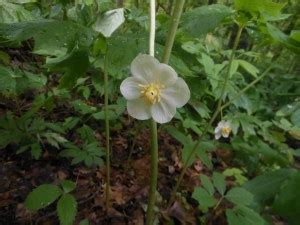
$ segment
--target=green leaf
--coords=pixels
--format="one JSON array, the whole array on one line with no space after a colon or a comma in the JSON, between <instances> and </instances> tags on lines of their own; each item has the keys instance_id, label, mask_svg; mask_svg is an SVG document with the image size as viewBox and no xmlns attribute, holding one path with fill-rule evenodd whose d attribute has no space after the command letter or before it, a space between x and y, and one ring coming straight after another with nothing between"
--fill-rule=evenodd
<instances>
[{"instance_id":1,"label":"green leaf","mask_svg":"<svg viewBox=\"0 0 300 225\"><path fill-rule=\"evenodd\" d=\"M168 125L166 125L165 127L164 125L164 130L165 128L167 132L174 138L182 144L185 145L191 145L191 142L192 140L190 136L187 136L183 133L177 129L172 126Z\"/></svg>"},{"instance_id":2,"label":"green leaf","mask_svg":"<svg viewBox=\"0 0 300 225\"><path fill-rule=\"evenodd\" d=\"M267 20L271 19L272 20L276 17L280 16L282 8L287 4L285 3L276 3L271 0L250 0L252 1L244 0L235 0L235 8L238 10L249 12L254 14L254 13L258 12Z\"/></svg>"},{"instance_id":3,"label":"green leaf","mask_svg":"<svg viewBox=\"0 0 300 225\"><path fill-rule=\"evenodd\" d=\"M197 155L205 165L206 166L210 169L214 168L213 167L213 164L206 151L209 150L212 145L210 145L212 144L208 142L204 142L200 145L199 149L197 149L196 153Z\"/></svg>"},{"instance_id":4,"label":"green leaf","mask_svg":"<svg viewBox=\"0 0 300 225\"><path fill-rule=\"evenodd\" d=\"M62 188L65 193L68 193L74 190L76 186L77 185L73 182L69 180L63 180L61 183Z\"/></svg>"},{"instance_id":5,"label":"green leaf","mask_svg":"<svg viewBox=\"0 0 300 225\"><path fill-rule=\"evenodd\" d=\"M110 37L115 30L125 21L124 13L124 9L122 8L117 9L111 10L105 13L104 16L98 16L97 20L93 26L93 29L98 32L102 33L105 37Z\"/></svg>"},{"instance_id":6,"label":"green leaf","mask_svg":"<svg viewBox=\"0 0 300 225\"><path fill-rule=\"evenodd\" d=\"M214 193L214 187L212 183L209 178L205 175L201 174L200 177L202 186L203 186L210 195L213 195Z\"/></svg>"},{"instance_id":7,"label":"green leaf","mask_svg":"<svg viewBox=\"0 0 300 225\"><path fill-rule=\"evenodd\" d=\"M299 189L300 191L300 172L295 172L290 178L287 182L283 184L279 192L274 201L273 208L276 213L285 218L290 222L290 224L296 225L299 224L300 218L300 194Z\"/></svg>"},{"instance_id":8,"label":"green leaf","mask_svg":"<svg viewBox=\"0 0 300 225\"><path fill-rule=\"evenodd\" d=\"M213 178L213 183L216 188L221 195L225 195L224 194L226 190L226 183L224 175L220 174L222 173L214 172L213 175L212 180Z\"/></svg>"},{"instance_id":9,"label":"green leaf","mask_svg":"<svg viewBox=\"0 0 300 225\"><path fill-rule=\"evenodd\" d=\"M239 64L242 67L250 74L256 78L258 73L259 73L259 71L255 66L244 60L236 60Z\"/></svg>"},{"instance_id":10,"label":"green leaf","mask_svg":"<svg viewBox=\"0 0 300 225\"><path fill-rule=\"evenodd\" d=\"M33 144L30 146L31 150L31 154L36 160L40 158L42 151L41 147L39 143L34 143L36 144Z\"/></svg>"},{"instance_id":11,"label":"green leaf","mask_svg":"<svg viewBox=\"0 0 300 225\"><path fill-rule=\"evenodd\" d=\"M14 23L23 21L27 21L34 20L34 18L32 14L23 7L19 5L0 1L0 19L1 23Z\"/></svg>"},{"instance_id":12,"label":"green leaf","mask_svg":"<svg viewBox=\"0 0 300 225\"><path fill-rule=\"evenodd\" d=\"M246 206L251 204L253 200L253 195L245 189L243 188L237 187L235 187L228 191L228 192L225 197L228 200L233 203L237 205L242 205Z\"/></svg>"},{"instance_id":13,"label":"green leaf","mask_svg":"<svg viewBox=\"0 0 300 225\"><path fill-rule=\"evenodd\" d=\"M75 218L77 211L77 204L76 200L72 195L68 194L64 194L59 200L57 204L57 211L59 219L61 225L72 225L75 219Z\"/></svg>"},{"instance_id":14,"label":"green leaf","mask_svg":"<svg viewBox=\"0 0 300 225\"><path fill-rule=\"evenodd\" d=\"M25 207L30 210L37 210L45 207L49 205L57 199L62 193L61 189L54 185L50 184L43 184L34 189L27 197L25 201Z\"/></svg>"},{"instance_id":15,"label":"green leaf","mask_svg":"<svg viewBox=\"0 0 300 225\"><path fill-rule=\"evenodd\" d=\"M204 189L200 187L196 187L194 190L193 195L192 193L192 198L196 199L198 201L200 208L206 209L210 207L213 207L217 202L217 200Z\"/></svg>"},{"instance_id":16,"label":"green leaf","mask_svg":"<svg viewBox=\"0 0 300 225\"><path fill-rule=\"evenodd\" d=\"M297 41L284 33L276 27L269 23L267 23L267 30L269 34L270 34L272 38L285 46L285 47L298 54L300 54L300 41Z\"/></svg>"},{"instance_id":17,"label":"green leaf","mask_svg":"<svg viewBox=\"0 0 300 225\"><path fill-rule=\"evenodd\" d=\"M232 62L230 69L230 76L232 76L237 72L239 65L239 64L238 60L235 60L235 58Z\"/></svg>"},{"instance_id":18,"label":"green leaf","mask_svg":"<svg viewBox=\"0 0 300 225\"><path fill-rule=\"evenodd\" d=\"M48 55L53 56L60 57L67 54L68 50L74 48L77 44L86 48L92 44L92 30L81 25L68 21L40 20L34 20L34 21L6 24L0 23L0 37L1 37L10 41L23 41L32 38L34 39L34 53L44 55Z\"/></svg>"},{"instance_id":19,"label":"green leaf","mask_svg":"<svg viewBox=\"0 0 300 225\"><path fill-rule=\"evenodd\" d=\"M291 116L291 121L295 126L300 127L300 109L298 109L294 111Z\"/></svg>"},{"instance_id":20,"label":"green leaf","mask_svg":"<svg viewBox=\"0 0 300 225\"><path fill-rule=\"evenodd\" d=\"M60 84L59 87L62 88L72 88L76 83L77 79L84 76L87 69L88 69L89 63L89 56L88 49L84 48L79 48L77 45L72 51L64 56L61 57L48 59L46 65L49 68L53 71L61 71L66 72L60 80Z\"/></svg>"},{"instance_id":21,"label":"green leaf","mask_svg":"<svg viewBox=\"0 0 300 225\"><path fill-rule=\"evenodd\" d=\"M262 204L262 205L267 201L274 197L277 192L279 191L281 186L284 182L284 181L288 179L293 170L289 169L282 169L275 171L271 172L258 176L244 184L243 187L249 191L254 195L255 200Z\"/></svg>"},{"instance_id":22,"label":"green leaf","mask_svg":"<svg viewBox=\"0 0 300 225\"><path fill-rule=\"evenodd\" d=\"M235 207L232 209L226 209L226 214L227 220L229 225L264 225L265 223L264 219L261 216L251 209L247 207L241 206L237 206L239 207Z\"/></svg>"},{"instance_id":23,"label":"green leaf","mask_svg":"<svg viewBox=\"0 0 300 225\"><path fill-rule=\"evenodd\" d=\"M183 30L186 35L193 37L198 37L211 31L216 28L223 19L231 15L232 14L232 10L228 7L224 5L218 4L214 4L212 5L208 5L196 8L183 14L182 19L180 24L180 28Z\"/></svg>"}]
</instances>

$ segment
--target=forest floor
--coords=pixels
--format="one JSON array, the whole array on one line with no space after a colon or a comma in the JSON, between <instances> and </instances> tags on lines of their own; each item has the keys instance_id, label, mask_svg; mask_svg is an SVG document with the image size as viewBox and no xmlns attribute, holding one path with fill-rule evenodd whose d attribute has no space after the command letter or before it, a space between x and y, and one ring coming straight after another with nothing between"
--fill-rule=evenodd
<instances>
[{"instance_id":1,"label":"forest floor","mask_svg":"<svg viewBox=\"0 0 300 225\"><path fill-rule=\"evenodd\" d=\"M77 222L87 218L91 224L143 224L144 216L144 210L146 206L149 186L150 172L150 153L149 131L145 129L137 136L133 150L131 159L128 159L130 145L126 136L119 133L112 136L111 209L106 213L104 190L105 173L104 168L95 167L89 168L82 166L71 166L69 160L57 157L58 151L54 148L45 149L42 157L38 160L33 160L28 153L16 155L12 146L1 151L0 168L0 224L45 224L57 224L55 204L32 214L24 208L24 200L31 190L37 186L46 183L59 184L61 180L68 179L76 182L76 188L74 194L78 202ZM181 201L177 201L168 211L163 209L166 204L162 199L168 199L182 166L180 159L180 145L165 133L159 132L159 172L158 191L161 196L158 197L158 205L160 209L160 215L166 218L170 216L183 223L196 224L196 211L191 207L183 206ZM200 161L196 162L188 171L182 186L187 192L189 204L196 205L190 197L194 187L199 184L199 174L205 172Z\"/></svg>"}]
</instances>

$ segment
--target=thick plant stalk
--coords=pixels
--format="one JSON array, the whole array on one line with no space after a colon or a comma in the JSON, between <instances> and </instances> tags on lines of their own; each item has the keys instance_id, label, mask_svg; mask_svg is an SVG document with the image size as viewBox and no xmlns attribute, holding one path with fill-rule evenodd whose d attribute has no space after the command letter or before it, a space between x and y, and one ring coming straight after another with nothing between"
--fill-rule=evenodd
<instances>
[{"instance_id":1,"label":"thick plant stalk","mask_svg":"<svg viewBox=\"0 0 300 225\"><path fill-rule=\"evenodd\" d=\"M185 0L176 0L176 1L172 17L171 25L168 33L166 41L162 59L162 63L168 64L175 38L176 34L176 33L180 19L182 13Z\"/></svg>"},{"instance_id":2,"label":"thick plant stalk","mask_svg":"<svg viewBox=\"0 0 300 225\"><path fill-rule=\"evenodd\" d=\"M108 102L108 74L107 69L108 63L107 52L107 48L106 50L104 62L104 107L105 127L105 136L106 142L105 146L106 152L106 185L105 192L106 200L105 198L106 206L106 210L108 210L110 206L110 128L109 121Z\"/></svg>"},{"instance_id":3,"label":"thick plant stalk","mask_svg":"<svg viewBox=\"0 0 300 225\"><path fill-rule=\"evenodd\" d=\"M154 207L155 209L156 195L157 182L158 170L158 151L157 130L157 125L155 121L151 119L151 170L150 187L148 203L147 211L146 216L146 225L152 225L154 221L155 216Z\"/></svg>"},{"instance_id":4,"label":"thick plant stalk","mask_svg":"<svg viewBox=\"0 0 300 225\"><path fill-rule=\"evenodd\" d=\"M207 125L204 129L197 142L188 156L185 164L184 165L179 177L176 183L176 185L171 194L170 201L169 199L168 207L170 207L174 200L178 189L179 188L183 178L185 174L189 164L192 157L200 146L202 139L221 111L223 107L221 107L226 88L230 75L230 71L231 67L238 44L240 40L241 35L243 28L241 25L238 30L237 34L235 38L234 44L227 69L225 76L225 80L223 84L220 97L218 101L216 110L215 111Z\"/></svg>"},{"instance_id":5,"label":"thick plant stalk","mask_svg":"<svg viewBox=\"0 0 300 225\"><path fill-rule=\"evenodd\" d=\"M146 225L152 225L154 221L155 216L154 207L155 209L156 195L157 184L158 170L158 150L157 129L157 125L156 123L152 118L151 123L151 168L150 187L148 203L146 215ZM153 56L154 58L155 48L155 0L150 0L150 22L149 43L149 55Z\"/></svg>"}]
</instances>

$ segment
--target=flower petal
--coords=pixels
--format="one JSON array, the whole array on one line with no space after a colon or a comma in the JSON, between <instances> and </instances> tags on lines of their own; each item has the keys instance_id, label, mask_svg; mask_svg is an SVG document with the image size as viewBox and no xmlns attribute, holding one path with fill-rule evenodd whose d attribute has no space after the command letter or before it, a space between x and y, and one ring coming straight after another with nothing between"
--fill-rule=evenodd
<instances>
[{"instance_id":1,"label":"flower petal","mask_svg":"<svg viewBox=\"0 0 300 225\"><path fill-rule=\"evenodd\" d=\"M223 120L219 122L217 126L221 128L227 127L226 126L226 121L223 121Z\"/></svg>"},{"instance_id":2,"label":"flower petal","mask_svg":"<svg viewBox=\"0 0 300 225\"><path fill-rule=\"evenodd\" d=\"M178 76L175 70L170 66L166 64L160 63L155 69L155 71L154 76L155 76L154 80L159 82L161 84L166 86L167 87L174 84L177 80Z\"/></svg>"},{"instance_id":3,"label":"flower petal","mask_svg":"<svg viewBox=\"0 0 300 225\"><path fill-rule=\"evenodd\" d=\"M220 139L221 135L221 132L217 132L219 133L215 133L215 138L216 140Z\"/></svg>"},{"instance_id":4,"label":"flower petal","mask_svg":"<svg viewBox=\"0 0 300 225\"><path fill-rule=\"evenodd\" d=\"M161 100L161 101L151 107L151 114L154 120L158 123L166 123L170 121L174 116L176 112L176 108L175 105L170 104L166 101Z\"/></svg>"},{"instance_id":5,"label":"flower petal","mask_svg":"<svg viewBox=\"0 0 300 225\"><path fill-rule=\"evenodd\" d=\"M161 98L169 102L173 105L174 105L178 108L182 107L183 106L187 103L190 98L190 91L186 83L183 79L179 77L174 85L165 89L164 88L161 92Z\"/></svg>"},{"instance_id":6,"label":"flower petal","mask_svg":"<svg viewBox=\"0 0 300 225\"><path fill-rule=\"evenodd\" d=\"M222 132L221 131L221 127L217 126L214 131L215 134L218 133Z\"/></svg>"},{"instance_id":7,"label":"flower petal","mask_svg":"<svg viewBox=\"0 0 300 225\"><path fill-rule=\"evenodd\" d=\"M120 90L123 96L128 100L132 100L137 98L140 97L141 93L140 94L141 90L139 86L140 84L144 84L144 81L138 78L132 77L128 77L122 82L120 86Z\"/></svg>"},{"instance_id":8,"label":"flower petal","mask_svg":"<svg viewBox=\"0 0 300 225\"><path fill-rule=\"evenodd\" d=\"M150 105L145 102L142 98L137 98L139 99L129 100L127 102L127 110L130 116L131 116L139 120L146 120L151 118L151 116Z\"/></svg>"},{"instance_id":9,"label":"flower petal","mask_svg":"<svg viewBox=\"0 0 300 225\"><path fill-rule=\"evenodd\" d=\"M223 126L224 124L224 128L225 127L231 128L231 123L228 121L224 121Z\"/></svg>"},{"instance_id":10,"label":"flower petal","mask_svg":"<svg viewBox=\"0 0 300 225\"><path fill-rule=\"evenodd\" d=\"M154 76L155 70L158 66L160 64L158 60L153 57L149 55L144 54L140 54L132 61L131 66L131 72L133 76L138 78L143 79L149 83L153 81L155 77Z\"/></svg>"}]
</instances>

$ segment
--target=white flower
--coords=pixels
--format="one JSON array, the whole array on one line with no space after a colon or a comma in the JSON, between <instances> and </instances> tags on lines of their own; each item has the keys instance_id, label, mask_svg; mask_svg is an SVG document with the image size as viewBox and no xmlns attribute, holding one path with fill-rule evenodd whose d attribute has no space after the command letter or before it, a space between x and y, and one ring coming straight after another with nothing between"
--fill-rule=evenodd
<instances>
[{"instance_id":1,"label":"white flower","mask_svg":"<svg viewBox=\"0 0 300 225\"><path fill-rule=\"evenodd\" d=\"M228 138L230 134L232 129L231 130L231 126L229 122L230 121L220 121L215 129L214 134L215 132L215 139L219 139L222 135L224 138Z\"/></svg>"},{"instance_id":2,"label":"white flower","mask_svg":"<svg viewBox=\"0 0 300 225\"><path fill-rule=\"evenodd\" d=\"M152 118L159 123L168 123L174 116L177 108L184 106L188 101L190 97L190 91L184 80L178 76L174 69L168 65L161 63L153 57L145 54L139 54L133 61L131 64L131 70L132 76L124 80L121 85L120 88L122 94L127 100L127 112L133 117L140 120L146 120Z\"/></svg>"}]
</instances>

